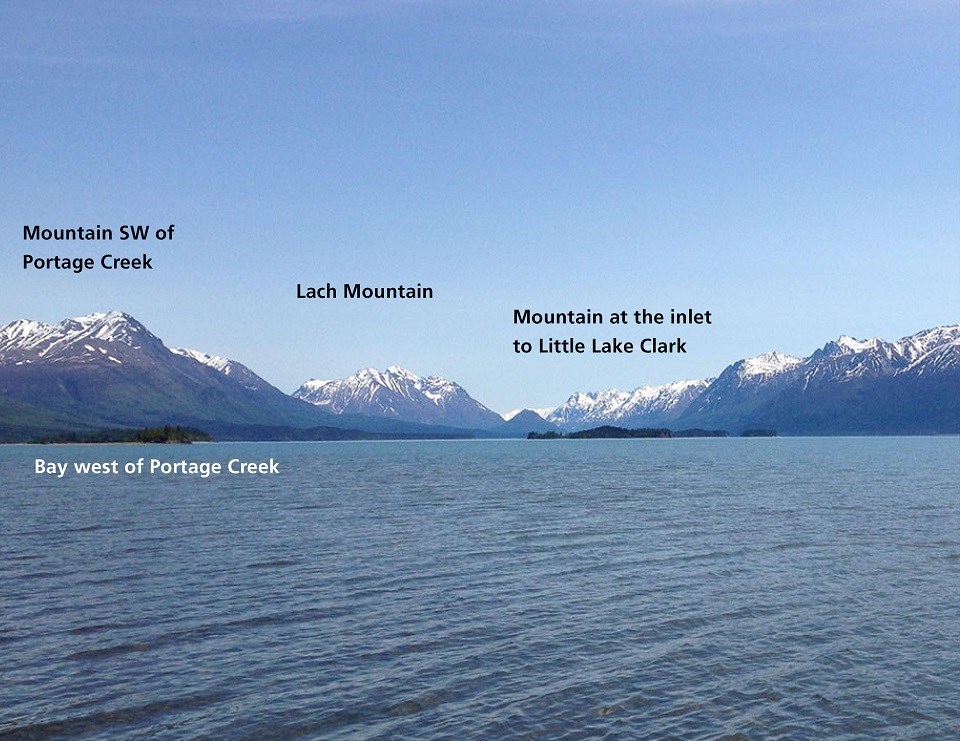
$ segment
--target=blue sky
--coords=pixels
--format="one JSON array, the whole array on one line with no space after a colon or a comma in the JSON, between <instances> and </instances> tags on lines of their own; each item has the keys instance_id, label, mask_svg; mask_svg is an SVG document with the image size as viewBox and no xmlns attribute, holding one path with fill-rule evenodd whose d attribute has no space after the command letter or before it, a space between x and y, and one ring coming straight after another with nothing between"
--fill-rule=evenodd
<instances>
[{"instance_id":1,"label":"blue sky","mask_svg":"<svg viewBox=\"0 0 960 741\"><path fill-rule=\"evenodd\" d=\"M804 355L839 334L893 338L960 319L960 8L954 1L797 2L769 0L667 0L590 2L327 1L131 3L101 2L0 2L0 133L3 142L0 231L4 262L0 322L26 317L49 321L99 310L127 310L168 343L236 358L288 392L310 377L341 378L362 367L396 365L456 379L476 398L496 410L557 404L574 391L622 388L716 375L730 361L774 349ZM516 356L511 341L569 333L512 325L514 307L540 311L696 308L714 313L711 327L651 333L688 341L686 356ZM174 242L150 247L156 269L147 274L53 274L22 271L22 253L100 255L100 246L23 243L22 225L177 224ZM329 282L380 285L420 282L436 290L433 302L392 303L296 300L295 285ZM569 334L638 340L651 334L645 327L600 327ZM132 254L124 242L102 246Z\"/></svg>"}]
</instances>

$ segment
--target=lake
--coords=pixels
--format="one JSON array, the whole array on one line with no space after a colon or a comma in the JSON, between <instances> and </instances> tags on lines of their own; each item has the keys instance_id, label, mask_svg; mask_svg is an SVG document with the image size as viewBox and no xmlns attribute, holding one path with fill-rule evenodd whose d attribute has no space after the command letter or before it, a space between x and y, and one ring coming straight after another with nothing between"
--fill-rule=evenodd
<instances>
[{"instance_id":1,"label":"lake","mask_svg":"<svg viewBox=\"0 0 960 741\"><path fill-rule=\"evenodd\" d=\"M960 438L934 437L194 444L190 446L0 446L0 668L0 737L429 738L960 738ZM122 472L140 459L224 466L221 474ZM118 474L36 473L35 459L62 464L118 461ZM275 473L228 473L228 461L266 462L273 458Z\"/></svg>"}]
</instances>

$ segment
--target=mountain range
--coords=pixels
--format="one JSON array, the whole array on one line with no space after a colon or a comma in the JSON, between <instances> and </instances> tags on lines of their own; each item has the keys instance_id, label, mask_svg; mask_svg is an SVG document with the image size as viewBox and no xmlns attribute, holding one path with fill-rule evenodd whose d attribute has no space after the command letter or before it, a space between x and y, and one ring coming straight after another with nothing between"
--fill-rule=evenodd
<instances>
[{"instance_id":1,"label":"mountain range","mask_svg":"<svg viewBox=\"0 0 960 741\"><path fill-rule=\"evenodd\" d=\"M569 431L600 425L693 427L741 431L748 428L773 429L785 434L931 434L960 432L960 324L931 329L891 342L875 338L864 341L843 335L803 359L774 351L732 363L714 379L682 382L641 388L629 393L613 390L600 393L574 394L563 404L545 413L546 419Z\"/></svg>"},{"instance_id":2,"label":"mountain range","mask_svg":"<svg viewBox=\"0 0 960 741\"><path fill-rule=\"evenodd\" d=\"M680 418L689 405L709 387L711 380L688 380L656 386L644 386L629 392L612 389L601 392L579 392L572 395L567 401L555 408L546 412L545 418L563 430L570 431L605 425L612 425L629 428L671 426Z\"/></svg>"},{"instance_id":3,"label":"mountain range","mask_svg":"<svg viewBox=\"0 0 960 741\"><path fill-rule=\"evenodd\" d=\"M640 387L632 391L609 390L573 393L564 403L549 409L521 410L501 416L471 397L459 383L436 376L423 377L393 365L384 371L368 368L342 380L309 380L288 396L239 362L195 350L170 348L132 317L119 311L86 315L52 324L20 319L0 328L0 441L28 440L48 433L169 424L199 427L222 439L334 439L374 437L518 437L530 432L573 431L599 426L725 429L735 434L747 428L775 429L782 434L931 434L960 432L960 325L938 327L890 342L879 339L859 340L844 335L803 358L772 352L734 362L714 378Z\"/></svg>"},{"instance_id":4,"label":"mountain range","mask_svg":"<svg viewBox=\"0 0 960 741\"><path fill-rule=\"evenodd\" d=\"M350 414L332 414L280 391L239 362L192 350L169 348L132 316L119 312L97 313L49 324L21 319L0 328L0 442L21 441L66 431L79 432L118 427L133 428L167 424L197 427L221 439L350 439L368 437L442 437L466 435L460 428L427 426L401 420Z\"/></svg>"}]
</instances>

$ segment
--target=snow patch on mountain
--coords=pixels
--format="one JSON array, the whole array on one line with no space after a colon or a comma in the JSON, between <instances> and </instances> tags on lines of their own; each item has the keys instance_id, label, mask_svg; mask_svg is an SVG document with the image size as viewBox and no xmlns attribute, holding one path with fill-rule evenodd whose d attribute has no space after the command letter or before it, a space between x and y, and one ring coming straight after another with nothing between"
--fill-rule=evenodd
<instances>
[{"instance_id":1,"label":"snow patch on mountain","mask_svg":"<svg viewBox=\"0 0 960 741\"><path fill-rule=\"evenodd\" d=\"M176 355L183 356L209 367L231 378L249 390L256 391L271 388L268 383L244 365L236 361L219 356L207 354L199 351L183 348L170 348L171 352Z\"/></svg>"},{"instance_id":2,"label":"snow patch on mountain","mask_svg":"<svg viewBox=\"0 0 960 741\"><path fill-rule=\"evenodd\" d=\"M878 338L873 338L866 340L859 340L850 336L845 335L841 335L836 342L837 347L841 349L845 354L852 353L858 353L875 349L884 342Z\"/></svg>"},{"instance_id":3,"label":"snow patch on mountain","mask_svg":"<svg viewBox=\"0 0 960 741\"><path fill-rule=\"evenodd\" d=\"M219 356L211 355L198 351L185 348L169 348L172 353L190 358L200 363L211 367L226 375L230 375L232 369L230 360Z\"/></svg>"},{"instance_id":4,"label":"snow patch on mountain","mask_svg":"<svg viewBox=\"0 0 960 741\"><path fill-rule=\"evenodd\" d=\"M768 377L784 372L803 362L803 359L773 351L743 360L738 372L742 378L755 377L759 376Z\"/></svg>"}]
</instances>

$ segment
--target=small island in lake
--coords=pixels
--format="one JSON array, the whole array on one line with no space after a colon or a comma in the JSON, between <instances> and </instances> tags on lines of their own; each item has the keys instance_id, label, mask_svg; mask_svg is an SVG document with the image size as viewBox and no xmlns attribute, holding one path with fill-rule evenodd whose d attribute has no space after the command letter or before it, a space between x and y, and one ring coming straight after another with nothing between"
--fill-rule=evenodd
<instances>
[{"instance_id":1,"label":"small island in lake","mask_svg":"<svg viewBox=\"0 0 960 741\"><path fill-rule=\"evenodd\" d=\"M608 425L569 433L562 433L554 431L528 433L527 438L540 440L561 439L599 439L604 438L615 439L638 438L677 438L700 437L726 437L730 434L724 430L711 430L695 428L675 431L665 428L641 428L631 429Z\"/></svg>"},{"instance_id":2,"label":"small island in lake","mask_svg":"<svg viewBox=\"0 0 960 741\"><path fill-rule=\"evenodd\" d=\"M68 432L45 436L32 442L40 444L90 444L135 443L186 444L194 442L209 442L213 439L208 433L195 428L166 425L162 427L150 427L138 430L122 428L105 429L88 432Z\"/></svg>"}]
</instances>

